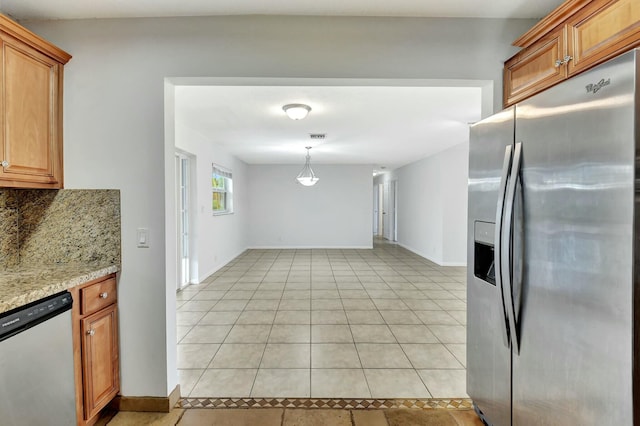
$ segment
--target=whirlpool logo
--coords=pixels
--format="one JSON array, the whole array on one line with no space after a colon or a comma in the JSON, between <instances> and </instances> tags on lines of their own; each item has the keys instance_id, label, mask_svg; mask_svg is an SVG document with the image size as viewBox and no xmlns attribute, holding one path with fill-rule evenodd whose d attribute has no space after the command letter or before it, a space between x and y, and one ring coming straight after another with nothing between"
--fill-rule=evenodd
<instances>
[{"instance_id":1,"label":"whirlpool logo","mask_svg":"<svg viewBox=\"0 0 640 426\"><path fill-rule=\"evenodd\" d=\"M595 94L596 93L602 88L611 84L610 78L605 80L604 78L598 82L594 84L589 84L585 86L587 93L591 93Z\"/></svg>"}]
</instances>

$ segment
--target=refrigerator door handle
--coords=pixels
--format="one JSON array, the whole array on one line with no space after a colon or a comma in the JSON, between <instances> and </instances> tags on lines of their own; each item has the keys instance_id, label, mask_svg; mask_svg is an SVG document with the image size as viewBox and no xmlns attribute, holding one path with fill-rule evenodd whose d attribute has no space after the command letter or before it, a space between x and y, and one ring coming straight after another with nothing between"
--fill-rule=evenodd
<instances>
[{"instance_id":1,"label":"refrigerator door handle","mask_svg":"<svg viewBox=\"0 0 640 426\"><path fill-rule=\"evenodd\" d=\"M502 278L503 284L502 288L509 328L509 333L512 347L517 355L519 352L519 338L517 330L515 315L515 308L513 286L513 251L514 211L517 182L519 178L522 155L522 142L517 142L515 146L505 202L505 208L503 228L505 232L502 233L501 248L500 254L501 258Z\"/></svg>"},{"instance_id":2,"label":"refrigerator door handle","mask_svg":"<svg viewBox=\"0 0 640 426\"><path fill-rule=\"evenodd\" d=\"M501 304L503 313L502 329L503 343L508 349L510 346L510 341L509 336L510 328L506 309L507 301L504 297L505 295L503 278L502 257L503 226L505 217L504 212L507 184L512 165L512 145L507 145L505 152L497 203L495 232L494 243L494 264L496 285L499 290L499 303Z\"/></svg>"}]
</instances>

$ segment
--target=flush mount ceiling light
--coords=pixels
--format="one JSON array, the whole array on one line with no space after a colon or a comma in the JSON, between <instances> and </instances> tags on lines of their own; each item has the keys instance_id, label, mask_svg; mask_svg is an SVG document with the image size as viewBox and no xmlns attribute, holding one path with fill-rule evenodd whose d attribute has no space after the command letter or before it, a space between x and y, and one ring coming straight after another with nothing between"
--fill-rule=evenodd
<instances>
[{"instance_id":1,"label":"flush mount ceiling light","mask_svg":"<svg viewBox=\"0 0 640 426\"><path fill-rule=\"evenodd\" d=\"M302 104L288 104L284 105L282 109L284 110L288 117L294 120L300 120L306 118L309 113L311 109L308 105Z\"/></svg>"},{"instance_id":2,"label":"flush mount ceiling light","mask_svg":"<svg viewBox=\"0 0 640 426\"><path fill-rule=\"evenodd\" d=\"M306 147L307 152L305 164L302 170L295 179L304 186L312 186L316 184L319 180L315 175L310 165L310 156L309 152L312 147Z\"/></svg>"}]
</instances>

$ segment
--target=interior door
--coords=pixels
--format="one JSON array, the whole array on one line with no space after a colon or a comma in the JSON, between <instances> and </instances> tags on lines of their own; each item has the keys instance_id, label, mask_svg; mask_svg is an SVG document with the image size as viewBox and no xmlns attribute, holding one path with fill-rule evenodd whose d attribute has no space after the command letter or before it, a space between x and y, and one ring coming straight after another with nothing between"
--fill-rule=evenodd
<instances>
[{"instance_id":1,"label":"interior door","mask_svg":"<svg viewBox=\"0 0 640 426\"><path fill-rule=\"evenodd\" d=\"M373 236L378 235L378 215L379 209L378 205L379 201L378 193L379 193L377 185L374 185L373 190Z\"/></svg>"},{"instance_id":2,"label":"interior door","mask_svg":"<svg viewBox=\"0 0 640 426\"><path fill-rule=\"evenodd\" d=\"M378 223L378 229L377 236L383 236L384 228L384 197L383 184L377 184L378 198L378 215L377 219Z\"/></svg>"},{"instance_id":3,"label":"interior door","mask_svg":"<svg viewBox=\"0 0 640 426\"><path fill-rule=\"evenodd\" d=\"M383 185L383 238L390 240L391 238L391 224L390 205L390 183L386 181Z\"/></svg>"}]
</instances>

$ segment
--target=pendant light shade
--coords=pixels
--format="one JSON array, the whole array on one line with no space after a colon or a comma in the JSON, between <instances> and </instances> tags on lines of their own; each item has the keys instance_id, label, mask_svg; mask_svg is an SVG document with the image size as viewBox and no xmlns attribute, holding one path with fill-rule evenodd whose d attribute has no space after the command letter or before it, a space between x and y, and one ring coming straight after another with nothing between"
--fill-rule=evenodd
<instances>
[{"instance_id":1,"label":"pendant light shade","mask_svg":"<svg viewBox=\"0 0 640 426\"><path fill-rule=\"evenodd\" d=\"M295 179L304 186L312 186L316 184L319 180L315 175L310 165L310 156L309 151L312 147L306 147L307 151L306 159L305 164L302 170Z\"/></svg>"},{"instance_id":2,"label":"pendant light shade","mask_svg":"<svg viewBox=\"0 0 640 426\"><path fill-rule=\"evenodd\" d=\"M300 120L306 118L309 113L311 109L308 105L302 104L288 104L283 106L283 110L284 110L288 117L294 120Z\"/></svg>"}]
</instances>

